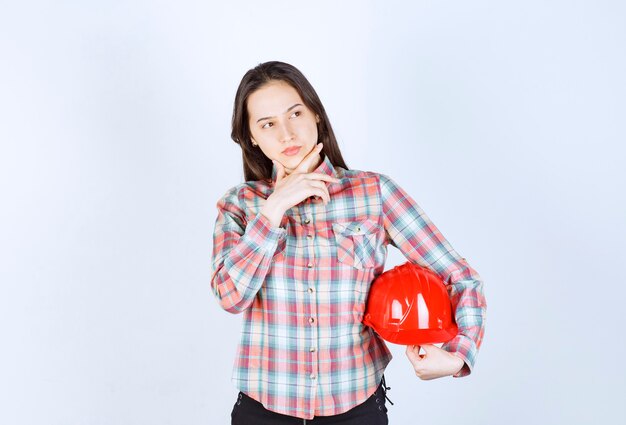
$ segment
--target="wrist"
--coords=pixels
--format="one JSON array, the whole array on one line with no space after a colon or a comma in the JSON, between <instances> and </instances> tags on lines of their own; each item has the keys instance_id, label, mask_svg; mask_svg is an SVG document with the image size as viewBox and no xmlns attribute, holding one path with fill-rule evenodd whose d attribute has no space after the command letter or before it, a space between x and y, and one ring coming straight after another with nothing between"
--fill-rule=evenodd
<instances>
[{"instance_id":1,"label":"wrist","mask_svg":"<svg viewBox=\"0 0 626 425\"><path fill-rule=\"evenodd\" d=\"M465 361L459 356L451 353L451 354L455 360L455 367L456 367L453 374L451 375L455 375L457 374L462 370L465 365Z\"/></svg>"},{"instance_id":2,"label":"wrist","mask_svg":"<svg viewBox=\"0 0 626 425\"><path fill-rule=\"evenodd\" d=\"M286 211L274 200L270 196L266 201L265 205L261 208L260 213L266 217L270 222L273 227L279 227L283 216Z\"/></svg>"}]
</instances>

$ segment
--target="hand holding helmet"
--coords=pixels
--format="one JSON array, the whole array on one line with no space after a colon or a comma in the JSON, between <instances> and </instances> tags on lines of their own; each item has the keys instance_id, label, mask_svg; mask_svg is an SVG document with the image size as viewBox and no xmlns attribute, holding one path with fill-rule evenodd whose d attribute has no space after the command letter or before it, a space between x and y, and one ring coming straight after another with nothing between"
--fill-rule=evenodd
<instances>
[{"instance_id":1,"label":"hand holding helmet","mask_svg":"<svg viewBox=\"0 0 626 425\"><path fill-rule=\"evenodd\" d=\"M373 328L380 337L391 343L407 345L406 354L414 368L417 376L425 380L456 374L465 365L461 358L431 344L447 342L457 335L458 329L453 317L451 305L446 286L440 277L433 271L408 262L379 275L371 285L363 323ZM420 347L426 351L424 355L419 355Z\"/></svg>"},{"instance_id":2,"label":"hand holding helmet","mask_svg":"<svg viewBox=\"0 0 626 425\"><path fill-rule=\"evenodd\" d=\"M461 358L453 354L434 345L427 344L420 345L409 345L406 349L406 354L414 369L416 376L423 380L429 380L445 376L453 375L459 372L465 363ZM424 350L426 354L419 354L420 348Z\"/></svg>"}]
</instances>

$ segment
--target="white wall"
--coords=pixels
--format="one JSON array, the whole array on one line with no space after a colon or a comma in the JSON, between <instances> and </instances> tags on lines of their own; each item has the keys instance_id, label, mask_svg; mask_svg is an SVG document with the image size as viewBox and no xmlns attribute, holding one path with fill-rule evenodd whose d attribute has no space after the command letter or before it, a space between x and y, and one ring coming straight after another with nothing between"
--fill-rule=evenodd
<instances>
[{"instance_id":1,"label":"white wall","mask_svg":"<svg viewBox=\"0 0 626 425\"><path fill-rule=\"evenodd\" d=\"M244 71L266 60L282 60L296 65L311 81L325 105L350 168L388 173L416 199L451 243L483 277L489 306L485 339L472 376L423 382L415 377L401 347L393 346L395 357L388 370L391 424L606 423L619 422L624 381L625 338L622 333L626 228L625 172L626 112L626 6L620 1L372 1L260 2L138 1L100 2L14 2L0 6L0 338L0 424L226 424L237 392L229 380L241 318L221 311L210 291L210 259L216 199L243 178L239 148L229 139L233 97ZM394 250L388 267L404 261Z\"/></svg>"}]
</instances>

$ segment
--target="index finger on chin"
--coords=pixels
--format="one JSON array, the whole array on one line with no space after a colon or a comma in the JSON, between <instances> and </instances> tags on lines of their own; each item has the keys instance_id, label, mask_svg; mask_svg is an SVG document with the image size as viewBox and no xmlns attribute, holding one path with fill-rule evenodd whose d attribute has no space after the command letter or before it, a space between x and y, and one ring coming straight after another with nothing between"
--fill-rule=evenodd
<instances>
[{"instance_id":1,"label":"index finger on chin","mask_svg":"<svg viewBox=\"0 0 626 425\"><path fill-rule=\"evenodd\" d=\"M306 173L311 163L315 158L318 153L321 152L322 144L318 143L303 159L300 163L296 168L297 171L304 173Z\"/></svg>"}]
</instances>

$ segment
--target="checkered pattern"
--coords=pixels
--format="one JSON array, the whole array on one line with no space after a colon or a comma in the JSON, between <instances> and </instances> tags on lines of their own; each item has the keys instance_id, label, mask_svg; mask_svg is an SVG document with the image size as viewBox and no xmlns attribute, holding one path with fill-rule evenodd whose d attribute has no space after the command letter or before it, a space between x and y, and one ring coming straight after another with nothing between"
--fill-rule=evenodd
<instances>
[{"instance_id":1,"label":"checkered pattern","mask_svg":"<svg viewBox=\"0 0 626 425\"><path fill-rule=\"evenodd\" d=\"M325 157L315 171L340 178L340 183L328 183L331 201L327 206L308 199L286 211L280 227L273 228L259 211L272 191L276 176L276 167L270 181L246 182L230 189L217 203L218 212L213 239L211 287L222 308L231 313L243 313L243 326L232 377L237 388L262 403L269 410L306 419L342 413L363 402L375 391L392 356L384 342L362 322L370 283L383 272L389 244L396 247L412 262L435 271L447 283L459 331L458 336L441 347L464 358L465 365L456 377L468 375L471 371L483 337L486 305L480 276L452 247L413 199L390 178L382 174L334 167Z\"/></svg>"}]
</instances>

